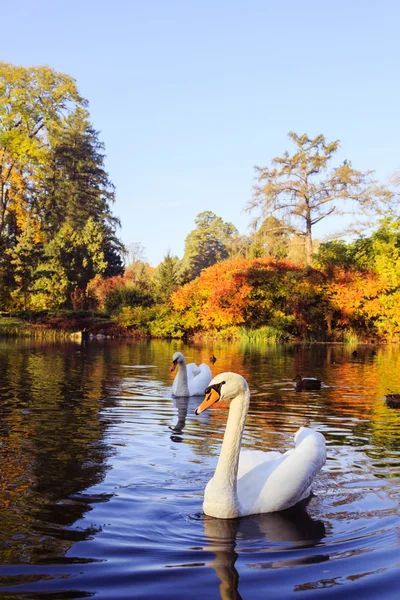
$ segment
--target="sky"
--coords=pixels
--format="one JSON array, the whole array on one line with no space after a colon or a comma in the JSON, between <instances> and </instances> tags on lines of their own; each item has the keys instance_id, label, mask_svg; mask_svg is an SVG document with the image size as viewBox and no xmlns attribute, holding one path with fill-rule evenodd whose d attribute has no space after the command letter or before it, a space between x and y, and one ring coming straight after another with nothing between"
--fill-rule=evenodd
<instances>
[{"instance_id":1,"label":"sky","mask_svg":"<svg viewBox=\"0 0 400 600\"><path fill-rule=\"evenodd\" d=\"M19 0L2 5L2 32L0 40L0 60L24 66L46 65L75 78L80 93L88 100L91 120L106 148L105 167L117 189L113 213L120 218L122 226L118 233L124 244L143 244L147 260L155 267L168 251L182 258L185 238L194 227L197 214L207 209L235 225L241 233L248 233L251 216L243 210L255 185L255 165L269 166L271 159L292 148L287 136L289 130L312 137L322 133L328 141L340 140L340 149L331 165L335 166L347 158L357 170L373 169L377 178L383 181L400 167L400 34L400 3L396 0L337 0L328 3L317 0L245 0ZM314 236L321 237L338 228L337 218L320 222Z\"/></svg>"}]
</instances>

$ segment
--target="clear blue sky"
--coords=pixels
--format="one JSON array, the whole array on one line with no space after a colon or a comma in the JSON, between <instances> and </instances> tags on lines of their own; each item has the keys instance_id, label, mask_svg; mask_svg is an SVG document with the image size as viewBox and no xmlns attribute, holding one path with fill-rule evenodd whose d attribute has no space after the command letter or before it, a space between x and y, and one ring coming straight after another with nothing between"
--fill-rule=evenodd
<instances>
[{"instance_id":1,"label":"clear blue sky","mask_svg":"<svg viewBox=\"0 0 400 600\"><path fill-rule=\"evenodd\" d=\"M381 180L400 167L400 34L400 5L397 0L336 0L330 3L313 0L275 2L264 0L18 0L2 5L1 60L21 65L46 65L75 77L81 94L88 99L92 121L107 149L106 167L118 192L113 211L122 221L121 238L125 243L142 242L150 262L156 267L168 249L182 257L185 236L193 229L196 214L209 209L245 233L251 217L242 211L254 185L254 165L268 165L271 159L290 147L287 136L289 130L314 136L322 132L328 140L341 139L338 161L347 158L359 169L374 169ZM328 222L322 222L317 235L329 230Z\"/></svg>"}]
</instances>

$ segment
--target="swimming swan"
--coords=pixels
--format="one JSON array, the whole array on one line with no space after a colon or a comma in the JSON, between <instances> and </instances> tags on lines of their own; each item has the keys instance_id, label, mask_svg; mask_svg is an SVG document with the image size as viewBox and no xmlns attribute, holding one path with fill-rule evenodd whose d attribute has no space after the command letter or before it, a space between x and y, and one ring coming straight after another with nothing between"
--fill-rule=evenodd
<instances>
[{"instance_id":1,"label":"swimming swan","mask_svg":"<svg viewBox=\"0 0 400 600\"><path fill-rule=\"evenodd\" d=\"M187 364L184 355L180 352L175 352L172 358L172 365L170 370L173 371L178 367L178 372L174 380L172 388L172 394L175 396L184 396L203 395L212 378L211 370L209 366L203 363L198 366L194 363Z\"/></svg>"},{"instance_id":2,"label":"swimming swan","mask_svg":"<svg viewBox=\"0 0 400 600\"><path fill-rule=\"evenodd\" d=\"M323 435L309 428L301 427L294 436L296 447L282 454L278 452L246 451L240 452L241 440L250 401L250 392L246 380L237 373L225 372L214 377L206 391L205 399L194 412L198 415L220 400L230 401L229 413L219 459L214 475L207 485L204 494L203 510L206 515L219 518L234 518L254 514L278 511L291 507L308 496L311 491L310 487L316 475L326 461L325 439Z\"/></svg>"}]
</instances>

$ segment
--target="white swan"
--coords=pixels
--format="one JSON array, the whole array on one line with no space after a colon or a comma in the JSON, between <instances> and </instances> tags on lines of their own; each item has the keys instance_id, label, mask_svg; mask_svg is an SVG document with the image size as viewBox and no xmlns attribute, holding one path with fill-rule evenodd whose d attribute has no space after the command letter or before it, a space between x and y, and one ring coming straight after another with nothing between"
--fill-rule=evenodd
<instances>
[{"instance_id":1,"label":"white swan","mask_svg":"<svg viewBox=\"0 0 400 600\"><path fill-rule=\"evenodd\" d=\"M172 388L172 394L175 396L184 396L203 395L212 378L211 370L209 366L203 363L198 366L194 363L187 364L184 355L180 352L175 352L172 358L172 365L170 370L173 371L178 367L178 372L174 380Z\"/></svg>"},{"instance_id":2,"label":"white swan","mask_svg":"<svg viewBox=\"0 0 400 600\"><path fill-rule=\"evenodd\" d=\"M194 414L199 414L220 400L230 400L229 413L219 459L214 475L207 485L204 494L203 511L210 516L220 518L232 518L254 514L278 511L291 507L310 494L310 487L316 475L326 461L325 439L322 434L302 426L294 436L296 447L282 454L278 452L246 451L240 452L241 440L250 401L250 392L246 380L237 373L225 372L214 377L206 391L205 399L196 410Z\"/></svg>"}]
</instances>

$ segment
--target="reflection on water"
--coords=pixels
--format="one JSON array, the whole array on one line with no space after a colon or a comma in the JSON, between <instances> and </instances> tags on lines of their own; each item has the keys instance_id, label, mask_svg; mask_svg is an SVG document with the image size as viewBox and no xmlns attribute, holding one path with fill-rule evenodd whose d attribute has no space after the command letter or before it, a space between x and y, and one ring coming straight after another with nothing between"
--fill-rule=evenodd
<instances>
[{"instance_id":1,"label":"reflection on water","mask_svg":"<svg viewBox=\"0 0 400 600\"><path fill-rule=\"evenodd\" d=\"M306 511L304 502L302 506L298 506L285 511L261 515L255 515L238 519L215 519L204 515L204 523L205 535L209 545L204 548L211 551L215 554L215 559L208 563L214 570L220 581L219 591L222 600L242 599L239 590L239 574L235 567L235 563L238 556L235 550L239 539L242 545L246 545L248 550L252 541L264 540L265 549L258 549L258 563L252 566L259 569L291 567L330 560L328 556L315 554L311 556L306 552L297 558L277 561L269 560L265 551L275 542L283 543L281 551L289 551L293 548L305 548L312 547L320 541L325 535L325 526L323 520L314 520Z\"/></svg>"},{"instance_id":2,"label":"reflection on water","mask_svg":"<svg viewBox=\"0 0 400 600\"><path fill-rule=\"evenodd\" d=\"M240 598L255 600L272 595L287 598L301 590L303 598L337 594L359 598L391 598L400 547L399 504L400 444L400 412L384 406L385 393L400 391L400 350L396 347L363 347L347 349L340 345L310 347L227 344L185 346L182 342L148 341L135 342L43 343L21 340L0 341L0 589L6 598L123 598L188 598L188 590L201 590L203 598ZM326 435L329 460L318 477L308 504L280 513L224 521L202 516L203 490L214 470L226 423L226 409L216 407L196 417L194 411L200 398L171 398L170 358L177 349L183 351L188 362L209 363L211 355L219 358L211 367L213 372L237 371L249 381L252 397L243 443L246 448L283 451L293 445L293 434L305 421ZM293 380L296 373L324 380L322 390L295 392Z\"/></svg>"}]
</instances>

